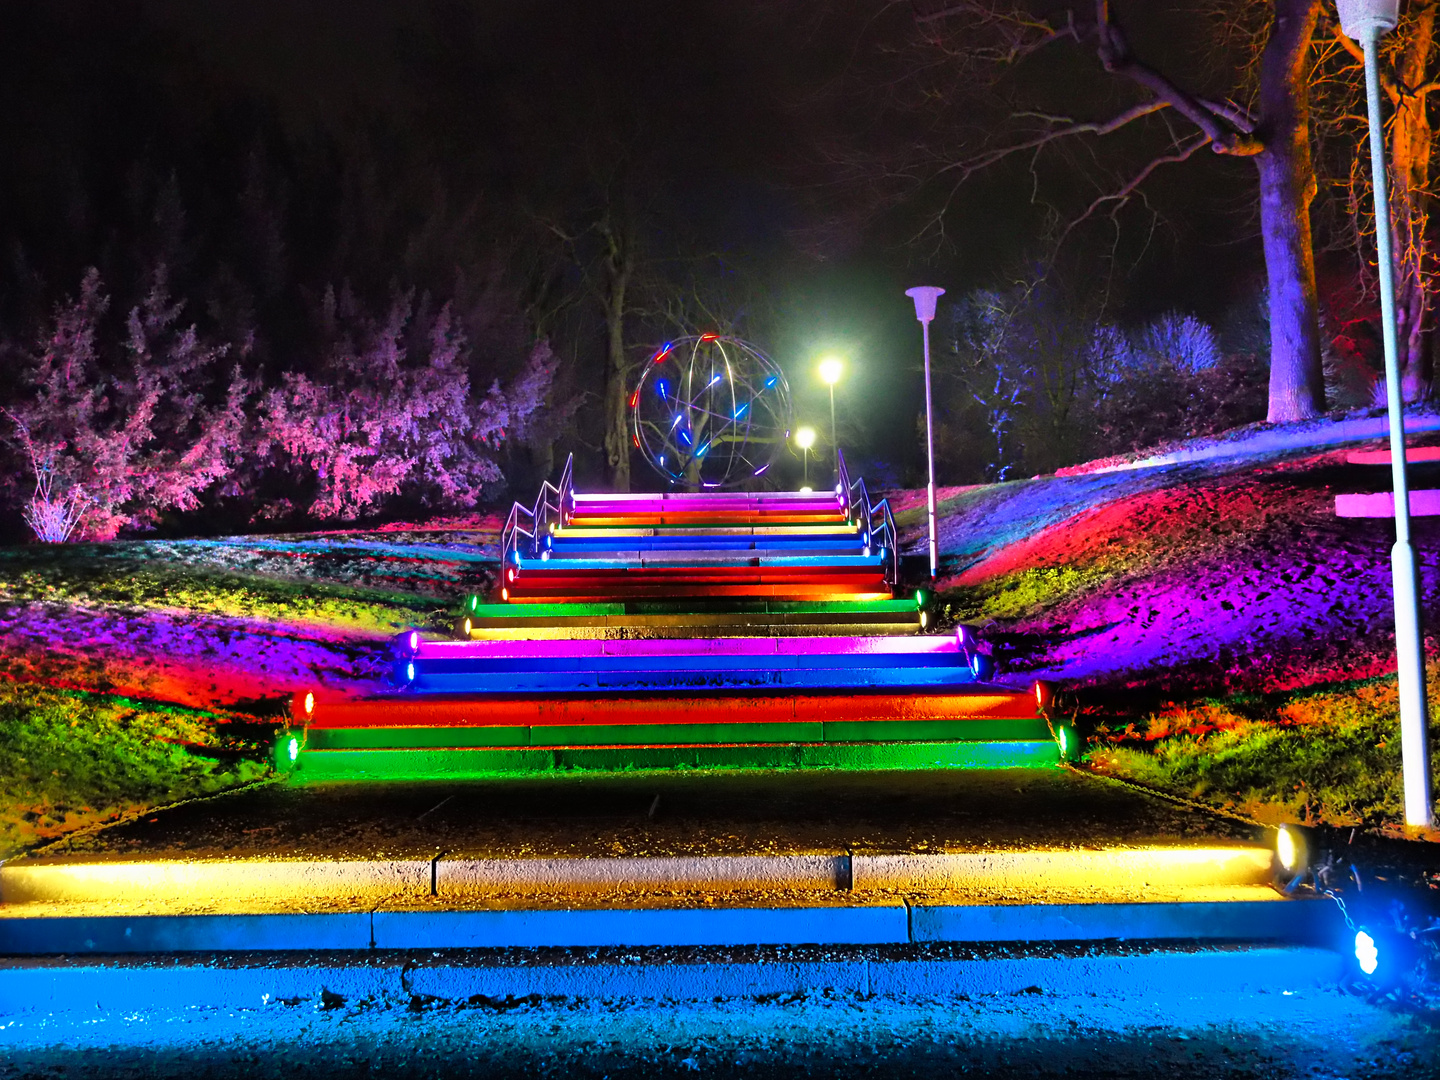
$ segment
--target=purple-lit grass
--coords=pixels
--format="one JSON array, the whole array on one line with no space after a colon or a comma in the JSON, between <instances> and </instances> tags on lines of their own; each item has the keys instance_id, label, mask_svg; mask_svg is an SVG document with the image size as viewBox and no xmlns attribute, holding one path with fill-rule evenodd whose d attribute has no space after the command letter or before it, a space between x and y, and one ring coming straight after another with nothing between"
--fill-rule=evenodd
<instances>
[{"instance_id":1,"label":"purple-lit grass","mask_svg":"<svg viewBox=\"0 0 1440 1080\"><path fill-rule=\"evenodd\" d=\"M1335 493L1383 489L1388 474L1348 463L1344 435L1365 425L1321 421L1267 430L1247 441L1183 446L1144 467L1086 471L941 492L942 578L934 606L936 630L958 619L978 623L995 650L1003 678L1052 680L1077 693L1091 713L1108 713L1115 728L1133 720L1140 735L1090 745L1094 763L1180 794L1247 808L1273 820L1396 821L1399 763L1393 683L1394 654L1389 555L1394 526L1387 521L1336 518ZM1414 522L1426 626L1440 626L1440 518L1419 518ZM923 541L923 509L915 497L892 499L909 551ZM1418 416L1423 442L1435 442L1436 417ZM1434 473L1411 478L1416 487L1434 486ZM1352 435L1349 446L1381 447ZM1362 434L1381 434L1376 420Z\"/></svg>"},{"instance_id":2,"label":"purple-lit grass","mask_svg":"<svg viewBox=\"0 0 1440 1080\"><path fill-rule=\"evenodd\" d=\"M112 608L184 611L256 621L307 625L343 633L367 635L392 633L395 626L422 623L452 606L444 588L425 588L423 581L399 581L408 588L376 588L315 579L297 572L315 559L329 562L332 574L340 576L343 562L356 560L354 548L348 557L343 546L327 552L267 549L267 554L289 560L261 574L227 566L235 548L218 548L210 541L159 545L106 544L13 548L0 551L0 585L10 601L78 604L92 610ZM182 550L189 559L175 558Z\"/></svg>"},{"instance_id":3,"label":"purple-lit grass","mask_svg":"<svg viewBox=\"0 0 1440 1080\"><path fill-rule=\"evenodd\" d=\"M0 859L78 828L135 813L148 808L229 788L262 777L268 771L262 762L241 756L257 748L221 737L214 715L99 695L89 695L0 681ZM203 749L214 749L216 756L207 756Z\"/></svg>"}]
</instances>

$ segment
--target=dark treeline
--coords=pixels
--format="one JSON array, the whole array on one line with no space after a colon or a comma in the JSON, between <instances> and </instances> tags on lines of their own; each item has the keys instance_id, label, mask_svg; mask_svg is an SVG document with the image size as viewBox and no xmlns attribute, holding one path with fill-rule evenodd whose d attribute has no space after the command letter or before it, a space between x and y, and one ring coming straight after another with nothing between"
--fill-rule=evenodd
<instances>
[{"instance_id":1,"label":"dark treeline","mask_svg":"<svg viewBox=\"0 0 1440 1080\"><path fill-rule=\"evenodd\" d=\"M918 480L918 334L902 289L921 280L948 286L936 332L942 481L962 483L1025 474L1171 437L1264 418L1269 329L1252 187L1243 163L1193 161L1159 170L1143 194L1069 232L1065 204L1130 167L1120 158L1099 172L1048 156L1040 173L1017 156L948 191L944 166L1009 137L1010 83L974 78L910 7L856 1L819 10L802 3L537 0L528 4L135 0L0 4L0 426L7 461L3 536L106 536L145 527L204 532L472 509L528 493L572 451L585 484L652 484L625 436L625 406L637 365L662 341L692 331L736 332L777 357L790 373L802 422L829 412L812 366L822 350L838 349L853 362L837 393L840 443L883 484ZM1365 403L1374 394L1363 241L1359 268L1321 269L1329 406ZM1106 89L1075 96L1075 49L1064 67L1021 70L1024 90L1097 110L1128 102ZM1245 87L1245 54L1207 53L1216 85ZM1321 185L1329 220L1354 221L1347 192ZM1354 98L1330 46L1325 95ZM1351 145L1325 128L1321 160L1344 163ZM1136 45L1173 62L1153 34ZM1143 32L1149 9L1122 12Z\"/></svg>"},{"instance_id":2,"label":"dark treeline","mask_svg":"<svg viewBox=\"0 0 1440 1080\"><path fill-rule=\"evenodd\" d=\"M235 527L257 518L324 517L416 509L428 480L436 505L461 505L526 490L574 450L588 479L628 483L629 455L615 435L637 350L694 326L765 335L762 280L786 207L757 165L782 137L737 34L699 6L681 26L637 4L610 13L564 2L505 13L460 4L259 11L132 2L5 6L0 61L6 152L0 156L0 345L16 469L7 496L24 503L31 468L50 488L49 514L80 515L79 534L104 535L191 508L187 528ZM148 374L136 351L131 312L165 309L169 335L193 327L209 359L197 365L153 349ZM126 474L163 472L219 453L209 484L162 505L123 481ZM465 378L467 399L442 408L405 382L422 366ZM223 402L238 395L241 409L223 448L199 449ZM170 413L147 426L133 422L151 376ZM404 482L368 490L376 473L406 457L417 459ZM473 482L432 490L468 451ZM130 439L127 453L73 460L84 443L116 445ZM343 462L318 448L348 438L356 447ZM115 510L117 482L137 512Z\"/></svg>"}]
</instances>

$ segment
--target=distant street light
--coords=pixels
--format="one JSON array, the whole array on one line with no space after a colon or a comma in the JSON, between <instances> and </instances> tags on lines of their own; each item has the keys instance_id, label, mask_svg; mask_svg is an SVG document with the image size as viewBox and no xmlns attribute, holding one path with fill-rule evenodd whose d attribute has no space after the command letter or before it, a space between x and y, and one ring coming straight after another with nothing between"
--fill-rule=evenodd
<instances>
[{"instance_id":1,"label":"distant street light","mask_svg":"<svg viewBox=\"0 0 1440 1080\"><path fill-rule=\"evenodd\" d=\"M933 452L933 428L929 326L935 315L937 298L945 292L943 288L927 286L910 288L905 293L914 300L917 320L922 324L924 347L924 360L928 485L928 526L930 573L932 579L938 576L938 561L935 484Z\"/></svg>"},{"instance_id":2,"label":"distant street light","mask_svg":"<svg viewBox=\"0 0 1440 1080\"><path fill-rule=\"evenodd\" d=\"M831 355L825 358L820 362L818 370L821 378L827 385L829 390L832 444L838 477L839 455L834 398L834 387L843 373L844 363L840 357Z\"/></svg>"},{"instance_id":3,"label":"distant street light","mask_svg":"<svg viewBox=\"0 0 1440 1080\"><path fill-rule=\"evenodd\" d=\"M801 447L803 454L804 469L803 480L804 486L802 490L809 491L808 476L808 455L816 440L816 433L813 427L804 426L795 430L795 440L797 445Z\"/></svg>"},{"instance_id":4,"label":"distant street light","mask_svg":"<svg viewBox=\"0 0 1440 1080\"><path fill-rule=\"evenodd\" d=\"M1361 44L1364 53L1383 337L1396 539L1391 551L1406 825L1429 826L1433 816L1427 730L1428 714L1414 552L1411 544L1408 476L1406 468L1402 390L1397 353L1392 244L1378 70L1379 39L1397 26L1399 0L1336 0L1343 32Z\"/></svg>"}]
</instances>

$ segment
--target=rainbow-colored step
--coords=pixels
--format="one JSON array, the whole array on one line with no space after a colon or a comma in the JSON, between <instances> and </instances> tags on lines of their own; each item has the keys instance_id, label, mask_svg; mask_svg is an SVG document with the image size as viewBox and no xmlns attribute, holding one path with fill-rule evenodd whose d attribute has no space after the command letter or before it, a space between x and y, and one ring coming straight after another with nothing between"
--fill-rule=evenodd
<instances>
[{"instance_id":1,"label":"rainbow-colored step","mask_svg":"<svg viewBox=\"0 0 1440 1080\"><path fill-rule=\"evenodd\" d=\"M923 596L896 598L896 532L887 505L872 502L862 481L850 482L842 464L840 485L826 493L591 495L571 491L569 464L558 488L546 484L534 508L513 510L502 541L502 577L496 600L468 597L458 628L460 641L435 640L414 630L395 639L393 662L398 694L366 701L331 701L298 694L292 711L301 728L282 738L276 760L304 780L457 777L573 769L773 767L900 768L1054 766L1063 754L1038 696L991 685L993 666L966 626L950 636L922 636L927 620Z\"/></svg>"}]
</instances>

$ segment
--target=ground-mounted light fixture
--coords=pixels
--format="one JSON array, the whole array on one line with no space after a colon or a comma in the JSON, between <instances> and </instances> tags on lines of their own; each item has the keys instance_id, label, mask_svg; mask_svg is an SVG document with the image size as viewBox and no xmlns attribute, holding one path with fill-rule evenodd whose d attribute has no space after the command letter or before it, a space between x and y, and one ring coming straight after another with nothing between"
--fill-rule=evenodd
<instances>
[{"instance_id":1,"label":"ground-mounted light fixture","mask_svg":"<svg viewBox=\"0 0 1440 1080\"><path fill-rule=\"evenodd\" d=\"M1276 832L1275 842L1276 858L1280 869L1286 877L1291 878L1303 873L1309 865L1309 846L1303 833L1293 826L1281 825Z\"/></svg>"}]
</instances>

